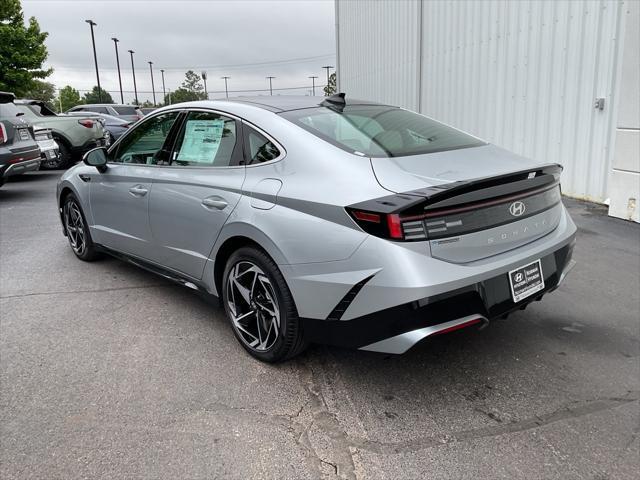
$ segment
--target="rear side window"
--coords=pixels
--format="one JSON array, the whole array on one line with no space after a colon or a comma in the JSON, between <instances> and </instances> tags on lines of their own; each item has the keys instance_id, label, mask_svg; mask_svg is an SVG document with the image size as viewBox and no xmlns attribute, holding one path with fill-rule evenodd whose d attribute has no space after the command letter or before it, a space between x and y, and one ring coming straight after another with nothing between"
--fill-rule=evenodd
<instances>
[{"instance_id":1,"label":"rear side window","mask_svg":"<svg viewBox=\"0 0 640 480\"><path fill-rule=\"evenodd\" d=\"M172 158L171 166L211 166L220 167L238 164L237 157L241 151L241 147L237 148L237 125L235 120L217 113L192 111L187 116L178 135Z\"/></svg>"},{"instance_id":2,"label":"rear side window","mask_svg":"<svg viewBox=\"0 0 640 480\"><path fill-rule=\"evenodd\" d=\"M280 156L280 152L273 142L272 142L263 135L247 125L244 125L245 141L245 164L254 164L269 161L275 159Z\"/></svg>"},{"instance_id":3,"label":"rear side window","mask_svg":"<svg viewBox=\"0 0 640 480\"><path fill-rule=\"evenodd\" d=\"M112 108L120 115L137 115L138 113L136 107L132 106L113 106Z\"/></svg>"},{"instance_id":4,"label":"rear side window","mask_svg":"<svg viewBox=\"0 0 640 480\"><path fill-rule=\"evenodd\" d=\"M86 111L98 113L107 114L109 113L108 109L105 107L97 107L91 106L86 108Z\"/></svg>"},{"instance_id":5,"label":"rear side window","mask_svg":"<svg viewBox=\"0 0 640 480\"><path fill-rule=\"evenodd\" d=\"M349 152L371 157L393 157L433 153L443 151L485 145L483 141L424 116L400 108L378 105L348 105L343 108L335 107L320 107L282 112L282 116L315 135Z\"/></svg>"}]
</instances>

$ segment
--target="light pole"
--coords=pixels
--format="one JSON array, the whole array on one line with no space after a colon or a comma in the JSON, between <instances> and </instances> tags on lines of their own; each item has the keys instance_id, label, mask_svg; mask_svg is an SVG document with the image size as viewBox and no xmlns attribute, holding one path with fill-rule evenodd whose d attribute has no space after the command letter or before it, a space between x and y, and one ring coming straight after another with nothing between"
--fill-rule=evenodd
<instances>
[{"instance_id":1,"label":"light pole","mask_svg":"<svg viewBox=\"0 0 640 480\"><path fill-rule=\"evenodd\" d=\"M314 97L315 95L315 79L319 78L317 77L319 76L309 76L308 78L312 79L312 93Z\"/></svg>"},{"instance_id":2,"label":"light pole","mask_svg":"<svg viewBox=\"0 0 640 480\"><path fill-rule=\"evenodd\" d=\"M333 68L335 67L333 66L327 65L329 66L323 66L322 68L326 69L327 79L327 93L329 89L330 69ZM328 97L328 94L327 95Z\"/></svg>"},{"instance_id":3,"label":"light pole","mask_svg":"<svg viewBox=\"0 0 640 480\"><path fill-rule=\"evenodd\" d=\"M268 76L264 78L270 79L269 80L270 91L270 95L272 95L272 79L277 78L274 76Z\"/></svg>"},{"instance_id":4,"label":"light pole","mask_svg":"<svg viewBox=\"0 0 640 480\"><path fill-rule=\"evenodd\" d=\"M148 61L148 63L150 67L150 71L151 81L152 87L153 101L154 106L156 106L156 101L154 83L153 72L152 67L153 63L152 61Z\"/></svg>"},{"instance_id":5,"label":"light pole","mask_svg":"<svg viewBox=\"0 0 640 480\"><path fill-rule=\"evenodd\" d=\"M102 97L100 83L98 67L96 50L95 45L94 31L93 27L98 25L92 20L89 19L84 21L90 25L91 35L93 50L94 59L96 74L98 90L98 94L99 102L102 103Z\"/></svg>"},{"instance_id":6,"label":"light pole","mask_svg":"<svg viewBox=\"0 0 640 480\"><path fill-rule=\"evenodd\" d=\"M135 52L132 50L128 50L129 54L130 52L131 60L132 72L133 76L134 92L135 97L134 101L136 105L139 104L138 98L137 95L137 90L135 74L134 62L133 55Z\"/></svg>"},{"instance_id":7,"label":"light pole","mask_svg":"<svg viewBox=\"0 0 640 480\"><path fill-rule=\"evenodd\" d=\"M121 103L125 104L124 103L122 84L121 77L120 66L119 62L118 45L117 45L119 41L116 37L111 37L112 41L114 41L116 57L119 82L121 98Z\"/></svg>"},{"instance_id":8,"label":"light pole","mask_svg":"<svg viewBox=\"0 0 640 480\"><path fill-rule=\"evenodd\" d=\"M207 80L207 73L206 71L202 71L201 74L201 76L204 82L204 86L206 98L208 101L208 97Z\"/></svg>"},{"instance_id":9,"label":"light pole","mask_svg":"<svg viewBox=\"0 0 640 480\"><path fill-rule=\"evenodd\" d=\"M223 76L222 79L224 79L225 83L225 90L226 98L228 98L228 79L232 78L228 76Z\"/></svg>"},{"instance_id":10,"label":"light pole","mask_svg":"<svg viewBox=\"0 0 640 480\"><path fill-rule=\"evenodd\" d=\"M163 88L163 105L166 105L166 92L165 88L164 69L161 69L162 84Z\"/></svg>"}]
</instances>

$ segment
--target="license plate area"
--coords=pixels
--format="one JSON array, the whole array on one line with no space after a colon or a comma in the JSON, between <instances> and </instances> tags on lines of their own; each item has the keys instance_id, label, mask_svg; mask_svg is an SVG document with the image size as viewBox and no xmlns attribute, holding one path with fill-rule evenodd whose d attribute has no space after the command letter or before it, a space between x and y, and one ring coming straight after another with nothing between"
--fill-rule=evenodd
<instances>
[{"instance_id":1,"label":"license plate area","mask_svg":"<svg viewBox=\"0 0 640 480\"><path fill-rule=\"evenodd\" d=\"M29 140L30 138L29 132L28 130L23 128L24 129L19 129L19 136L20 140Z\"/></svg>"},{"instance_id":2,"label":"license plate area","mask_svg":"<svg viewBox=\"0 0 640 480\"><path fill-rule=\"evenodd\" d=\"M513 270L508 273L511 292L513 300L516 303L544 289L545 286L541 263L540 259Z\"/></svg>"}]
</instances>

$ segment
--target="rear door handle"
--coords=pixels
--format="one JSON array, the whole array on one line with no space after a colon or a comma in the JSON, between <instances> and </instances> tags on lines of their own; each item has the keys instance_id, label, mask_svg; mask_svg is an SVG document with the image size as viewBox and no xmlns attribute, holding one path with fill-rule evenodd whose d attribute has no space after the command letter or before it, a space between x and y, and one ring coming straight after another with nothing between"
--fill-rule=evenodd
<instances>
[{"instance_id":1,"label":"rear door handle","mask_svg":"<svg viewBox=\"0 0 640 480\"><path fill-rule=\"evenodd\" d=\"M201 203L205 207L211 209L215 209L222 210L228 206L228 204L222 197L216 196L213 196L203 199Z\"/></svg>"},{"instance_id":2,"label":"rear door handle","mask_svg":"<svg viewBox=\"0 0 640 480\"><path fill-rule=\"evenodd\" d=\"M135 185L129 189L129 192L134 196L142 197L146 195L148 193L148 189L140 185Z\"/></svg>"}]
</instances>

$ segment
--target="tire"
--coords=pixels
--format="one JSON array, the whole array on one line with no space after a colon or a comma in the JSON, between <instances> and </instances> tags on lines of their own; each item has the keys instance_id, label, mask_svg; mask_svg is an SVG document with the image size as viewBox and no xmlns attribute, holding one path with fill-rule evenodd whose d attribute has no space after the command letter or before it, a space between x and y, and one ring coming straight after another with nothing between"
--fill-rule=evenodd
<instances>
[{"instance_id":1,"label":"tire","mask_svg":"<svg viewBox=\"0 0 640 480\"><path fill-rule=\"evenodd\" d=\"M70 149L64 141L57 137L54 137L59 147L60 156L56 159L46 159L41 162L40 169L45 170L67 169L73 162L73 158Z\"/></svg>"},{"instance_id":2,"label":"tire","mask_svg":"<svg viewBox=\"0 0 640 480\"><path fill-rule=\"evenodd\" d=\"M251 247L243 247L233 253L227 262L223 276L222 296L225 312L237 339L249 354L263 362L274 363L289 359L301 353L306 347L302 328L292 296L280 271L272 259L261 250Z\"/></svg>"},{"instance_id":3,"label":"tire","mask_svg":"<svg viewBox=\"0 0 640 480\"><path fill-rule=\"evenodd\" d=\"M100 257L100 253L96 249L92 241L87 223L80 204L75 195L70 193L65 199L63 205L63 222L71 248L75 255L80 259L84 261L92 261Z\"/></svg>"}]
</instances>

